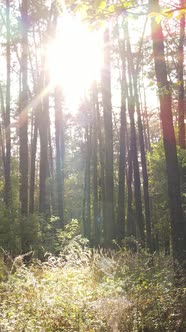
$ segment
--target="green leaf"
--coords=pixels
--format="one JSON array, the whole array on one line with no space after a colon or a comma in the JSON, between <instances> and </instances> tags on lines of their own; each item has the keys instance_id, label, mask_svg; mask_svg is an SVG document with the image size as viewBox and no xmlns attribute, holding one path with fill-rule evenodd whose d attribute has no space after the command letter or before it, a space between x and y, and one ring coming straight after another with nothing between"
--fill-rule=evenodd
<instances>
[{"instance_id":1,"label":"green leaf","mask_svg":"<svg viewBox=\"0 0 186 332\"><path fill-rule=\"evenodd\" d=\"M164 11L163 10L162 15L168 18L169 19L171 19L173 16L173 12L168 12Z\"/></svg>"},{"instance_id":2,"label":"green leaf","mask_svg":"<svg viewBox=\"0 0 186 332\"><path fill-rule=\"evenodd\" d=\"M107 5L105 0L96 0L95 5L96 8L98 8L98 10L104 10L106 8L106 4Z\"/></svg>"},{"instance_id":3,"label":"green leaf","mask_svg":"<svg viewBox=\"0 0 186 332\"><path fill-rule=\"evenodd\" d=\"M107 8L107 12L111 13L111 14L115 12L115 7L116 6L112 5Z\"/></svg>"},{"instance_id":4,"label":"green leaf","mask_svg":"<svg viewBox=\"0 0 186 332\"><path fill-rule=\"evenodd\" d=\"M163 17L163 15L159 14L155 17L156 24L157 23L158 25L161 21Z\"/></svg>"}]
</instances>

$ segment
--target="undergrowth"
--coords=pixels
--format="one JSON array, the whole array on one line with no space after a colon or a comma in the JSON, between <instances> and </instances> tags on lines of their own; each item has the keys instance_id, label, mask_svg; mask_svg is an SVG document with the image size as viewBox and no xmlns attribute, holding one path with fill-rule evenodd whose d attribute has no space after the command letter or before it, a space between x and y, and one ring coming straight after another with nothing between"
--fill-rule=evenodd
<instances>
[{"instance_id":1,"label":"undergrowth","mask_svg":"<svg viewBox=\"0 0 186 332\"><path fill-rule=\"evenodd\" d=\"M0 332L30 332L66 332L71 331L78 332L134 332L138 331L151 332L157 331L180 332L186 331L186 324L185 320L186 314L186 288L174 287L172 264L170 257L151 256L143 252L133 253L124 249L117 251L105 251L101 249L91 249L84 245L80 245L81 241L77 237L77 244L73 238L72 246L68 244L57 258L49 254L43 263L35 259L28 268L22 264L16 265L16 270L13 274L1 260L0 269Z\"/></svg>"}]
</instances>

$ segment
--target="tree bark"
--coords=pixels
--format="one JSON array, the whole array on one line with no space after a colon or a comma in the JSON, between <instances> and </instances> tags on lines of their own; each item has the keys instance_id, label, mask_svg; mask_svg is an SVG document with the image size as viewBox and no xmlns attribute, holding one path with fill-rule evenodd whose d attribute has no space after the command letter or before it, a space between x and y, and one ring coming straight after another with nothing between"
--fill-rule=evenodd
<instances>
[{"instance_id":1,"label":"tree bark","mask_svg":"<svg viewBox=\"0 0 186 332\"><path fill-rule=\"evenodd\" d=\"M103 137L101 129L101 119L99 107L99 104L97 104L97 110L96 108L97 114L97 128L98 132L99 150L100 168L100 172L99 189L100 187L99 194L99 199L100 205L99 205L100 225L100 229L104 228L103 229L103 233L106 234L106 224L104 221L106 220L105 205L105 167L104 154L104 150Z\"/></svg>"},{"instance_id":2,"label":"tree bark","mask_svg":"<svg viewBox=\"0 0 186 332\"><path fill-rule=\"evenodd\" d=\"M48 122L49 119L48 114L48 106L49 108L48 101L48 96L44 96L42 102L41 109L39 113L39 125L40 145L40 167L39 176L40 180L39 185L39 212L42 213L46 214L49 212L49 208L47 202L46 182L48 174Z\"/></svg>"},{"instance_id":3,"label":"tree bark","mask_svg":"<svg viewBox=\"0 0 186 332\"><path fill-rule=\"evenodd\" d=\"M177 69L178 75L179 88L178 91L178 141L180 148L185 149L186 147L185 126L185 107L186 105L184 95L184 80L183 76L184 60L184 49L185 29L185 16L183 12L181 19L180 20L180 34L178 50L178 71ZM184 1L182 0L180 2L180 7L183 8L184 6Z\"/></svg>"},{"instance_id":4,"label":"tree bark","mask_svg":"<svg viewBox=\"0 0 186 332\"><path fill-rule=\"evenodd\" d=\"M56 178L57 190L58 214L60 221L60 228L64 229L64 121L62 107L62 92L60 87L56 87L55 90L55 128L56 150Z\"/></svg>"},{"instance_id":5,"label":"tree bark","mask_svg":"<svg viewBox=\"0 0 186 332\"><path fill-rule=\"evenodd\" d=\"M5 182L4 195L6 207L9 208L11 207L11 183L10 172L11 150L11 144L10 123L10 105L11 77L11 67L10 69L11 64L10 43L10 1L6 0L6 19L7 37L6 58L7 63L6 64L7 70L6 91L6 104L5 125L6 141L5 173Z\"/></svg>"},{"instance_id":6,"label":"tree bark","mask_svg":"<svg viewBox=\"0 0 186 332\"><path fill-rule=\"evenodd\" d=\"M169 205L170 207L171 223L172 241L173 257L182 265L186 256L186 240L184 237L184 222L180 191L180 181L175 137L172 114L171 103L171 94L168 80L167 79L167 71L165 59L164 47L163 38L164 40L161 23L158 24L153 17L151 20L151 25L155 70L156 77L159 90L160 110L160 114L162 126L166 162L168 185ZM159 4L157 0L150 0L150 10L152 11L159 12Z\"/></svg>"},{"instance_id":7,"label":"tree bark","mask_svg":"<svg viewBox=\"0 0 186 332\"><path fill-rule=\"evenodd\" d=\"M83 217L84 233L85 237L91 240L91 222L90 203L91 199L90 190L90 171L91 151L91 129L87 124L86 131L86 153L85 172L84 189L83 208Z\"/></svg>"},{"instance_id":8,"label":"tree bark","mask_svg":"<svg viewBox=\"0 0 186 332\"><path fill-rule=\"evenodd\" d=\"M19 125L20 147L20 191L21 213L26 216L28 212L28 131L28 113L27 115L28 109L27 110L28 102L28 71L27 67L28 61L28 0L24 0L22 3L21 13L22 33L22 47L21 70L21 95L20 102Z\"/></svg>"},{"instance_id":9,"label":"tree bark","mask_svg":"<svg viewBox=\"0 0 186 332\"><path fill-rule=\"evenodd\" d=\"M136 238L136 227L133 210L132 205L133 200L132 183L132 175L133 171L132 164L132 157L131 150L129 147L128 156L128 165L127 184L128 190L127 209L127 236L130 237L132 236Z\"/></svg>"},{"instance_id":10,"label":"tree bark","mask_svg":"<svg viewBox=\"0 0 186 332\"><path fill-rule=\"evenodd\" d=\"M93 124L92 145L92 150L93 170L93 204L94 224L94 243L97 247L100 241L100 220L98 206L98 171L97 167L98 161L98 154L97 147L98 139L97 120L97 116L98 98L97 93L96 82L93 87L92 114Z\"/></svg>"},{"instance_id":11,"label":"tree bark","mask_svg":"<svg viewBox=\"0 0 186 332\"><path fill-rule=\"evenodd\" d=\"M131 57L130 40L129 42L128 29L127 31L127 59L128 63L129 83L129 93L128 102L130 123L131 133L131 141L130 146L132 155L134 174L134 187L135 203L136 211L137 225L139 232L139 240L144 247L145 241L144 221L142 207L141 189L141 185L139 169L138 153L137 148L137 139L135 123L134 117L135 107L135 101L134 88L132 84L132 74Z\"/></svg>"},{"instance_id":12,"label":"tree bark","mask_svg":"<svg viewBox=\"0 0 186 332\"><path fill-rule=\"evenodd\" d=\"M139 138L139 142L141 158L142 173L143 179L144 204L145 211L146 233L146 241L147 247L150 251L152 250L151 233L151 220L150 209L149 190L148 177L146 160L146 156L144 140L144 134L142 122L141 117L141 113L139 100L137 84L137 73L134 68L133 56L131 51L131 47L129 47L129 57L131 72L133 80L134 98L137 114L138 130Z\"/></svg>"},{"instance_id":13,"label":"tree bark","mask_svg":"<svg viewBox=\"0 0 186 332\"><path fill-rule=\"evenodd\" d=\"M37 143L38 133L38 116L37 109L36 107L36 112L34 120L34 127L33 131L34 131L32 140L31 145L31 156L30 175L30 186L29 191L30 189L29 198L29 213L32 214L34 213L34 203L35 203L34 199L35 185L35 175L36 171L35 167L36 159Z\"/></svg>"},{"instance_id":14,"label":"tree bark","mask_svg":"<svg viewBox=\"0 0 186 332\"><path fill-rule=\"evenodd\" d=\"M105 143L105 221L104 219L105 227L104 226L105 232L104 236L105 246L109 246L112 244L112 240L115 236L114 211L114 198L113 191L114 187L113 174L113 134L112 115L111 92L111 75L110 70L111 72L110 63L110 42L109 31L107 28L104 34L104 66L102 72L102 95L103 101L104 121Z\"/></svg>"},{"instance_id":15,"label":"tree bark","mask_svg":"<svg viewBox=\"0 0 186 332\"><path fill-rule=\"evenodd\" d=\"M127 88L126 83L126 60L125 56L126 52L125 47L125 43L124 45L124 49L122 49L121 59L122 63L122 67L121 88L121 101L120 122L120 138L119 167L119 171L118 180L119 184L118 193L118 209L117 230L117 237L120 242L125 236L125 175L126 171L125 167L126 163L126 112L126 92Z\"/></svg>"}]
</instances>

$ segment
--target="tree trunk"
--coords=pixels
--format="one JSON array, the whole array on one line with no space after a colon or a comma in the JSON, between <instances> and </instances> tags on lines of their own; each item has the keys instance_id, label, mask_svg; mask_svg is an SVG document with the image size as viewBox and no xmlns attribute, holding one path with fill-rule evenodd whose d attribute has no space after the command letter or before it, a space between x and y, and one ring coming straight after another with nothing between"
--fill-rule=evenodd
<instances>
[{"instance_id":1,"label":"tree trunk","mask_svg":"<svg viewBox=\"0 0 186 332\"><path fill-rule=\"evenodd\" d=\"M139 104L137 105L138 113L138 127L139 137L139 141L141 156L142 173L143 177L143 182L144 202L145 213L146 229L146 241L147 247L151 252L152 250L151 231L151 221L150 208L149 189L149 185L146 160L146 155L144 143L143 127L142 124L140 111ZM136 98L138 98L137 95ZM137 103L139 103L138 100Z\"/></svg>"},{"instance_id":2,"label":"tree trunk","mask_svg":"<svg viewBox=\"0 0 186 332\"><path fill-rule=\"evenodd\" d=\"M125 48L124 48L121 55L122 65L121 89L121 101L120 122L120 140L119 167L119 171L118 180L119 184L118 193L118 210L117 231L117 237L120 242L125 236L125 175L126 169L125 171L126 159L126 134L125 136L126 130L126 88L127 90L126 83L126 67Z\"/></svg>"},{"instance_id":3,"label":"tree trunk","mask_svg":"<svg viewBox=\"0 0 186 332\"><path fill-rule=\"evenodd\" d=\"M99 199L100 205L99 205L100 225L100 229L104 228L103 229L103 233L106 234L106 224L104 221L106 220L105 205L105 171L104 152L103 141L103 137L101 129L101 119L99 107L99 104L97 104L97 110L96 108L97 114L97 126L98 132L99 150L100 168L100 172L99 189L100 187L99 195Z\"/></svg>"},{"instance_id":4,"label":"tree trunk","mask_svg":"<svg viewBox=\"0 0 186 332\"><path fill-rule=\"evenodd\" d=\"M22 33L22 47L21 70L21 79L22 77L21 84L22 82L21 91L20 105L19 124L20 148L20 192L21 212L23 215L27 215L28 209L28 132L27 134L28 126L28 116L27 112L28 112L27 108L28 104L28 74L27 72L28 54L28 0L24 0L22 3L21 13Z\"/></svg>"},{"instance_id":5,"label":"tree trunk","mask_svg":"<svg viewBox=\"0 0 186 332\"><path fill-rule=\"evenodd\" d=\"M92 149L93 169L93 204L94 224L94 243L97 247L100 241L100 222L98 206L98 169L97 171L98 157L97 145L98 141L97 126L97 116L98 98L97 93L96 82L93 87L93 99L92 112L93 126L92 145Z\"/></svg>"},{"instance_id":6,"label":"tree trunk","mask_svg":"<svg viewBox=\"0 0 186 332\"><path fill-rule=\"evenodd\" d=\"M183 77L184 59L184 48L185 28L185 16L183 12L181 19L180 20L180 34L178 50L178 80L179 84L178 95L178 141L180 148L184 149L186 148L185 127L185 121L184 123L185 117L185 106L186 106L184 98L184 81ZM180 7L183 8L184 6L184 1L182 0L180 2Z\"/></svg>"},{"instance_id":7,"label":"tree trunk","mask_svg":"<svg viewBox=\"0 0 186 332\"><path fill-rule=\"evenodd\" d=\"M127 210L127 237L131 237L132 236L136 238L136 227L133 210L132 205L133 201L132 182L132 175L133 171L132 164L132 157L131 150L129 147L128 156L128 166L127 183L128 191Z\"/></svg>"},{"instance_id":8,"label":"tree trunk","mask_svg":"<svg viewBox=\"0 0 186 332\"><path fill-rule=\"evenodd\" d=\"M180 185L180 181L178 165L175 134L174 132L172 115L171 104L171 94L169 84L167 78L167 71L164 50L163 35L161 23L157 24L154 18L151 19L151 24L153 47L153 51L156 77L159 90L160 110L161 124L162 122L163 137L166 161L168 185L168 191L170 208L171 222L173 256L181 265L184 261L186 256L186 239L184 239L184 224L183 213L181 204ZM151 11L159 12L159 5L157 0L150 0Z\"/></svg>"},{"instance_id":9,"label":"tree trunk","mask_svg":"<svg viewBox=\"0 0 186 332\"><path fill-rule=\"evenodd\" d=\"M39 116L39 124L40 144L40 167L39 176L40 180L39 187L39 212L42 213L46 214L49 212L47 203L46 190L46 183L48 172L48 96L45 96L42 104Z\"/></svg>"},{"instance_id":10,"label":"tree trunk","mask_svg":"<svg viewBox=\"0 0 186 332\"><path fill-rule=\"evenodd\" d=\"M129 57L131 72L133 80L134 98L137 114L138 128L139 138L139 142L141 157L142 174L143 178L143 182L144 202L145 213L146 229L146 242L147 246L150 251L152 250L151 235L151 224L150 207L149 192L148 177L146 160L146 156L144 140L144 135L142 122L141 117L141 112L140 108L138 92L137 85L137 73L134 68L133 56L131 51L131 47L129 47Z\"/></svg>"},{"instance_id":11,"label":"tree trunk","mask_svg":"<svg viewBox=\"0 0 186 332\"><path fill-rule=\"evenodd\" d=\"M136 130L134 117L135 107L134 95L132 83L132 73L131 58L131 54L130 43L128 35L128 29L127 32L127 58L128 62L129 84L129 92L130 94L128 98L130 124L131 132L131 141L130 146L132 155L134 174L134 187L135 203L136 211L137 225L139 232L139 241L140 239L142 245L146 244L145 243L144 221L143 217L142 206L141 189L141 185L139 169L138 154L137 147L137 143Z\"/></svg>"},{"instance_id":12,"label":"tree trunk","mask_svg":"<svg viewBox=\"0 0 186 332\"><path fill-rule=\"evenodd\" d=\"M3 126L2 126L0 122L0 141L2 157L3 167L3 173L5 179L6 158L5 153L5 143ZM4 100L3 96L2 87L0 83L0 102L2 113L2 117L5 122L5 117Z\"/></svg>"},{"instance_id":13,"label":"tree trunk","mask_svg":"<svg viewBox=\"0 0 186 332\"><path fill-rule=\"evenodd\" d=\"M5 202L7 208L10 208L11 204L11 188L10 167L11 149L11 145L10 124L10 93L11 85L10 68L11 64L10 45L10 1L6 0L6 19L7 37L6 58L7 62L6 66L7 68L7 72L6 93L6 107L5 122L6 142L5 173L5 186L4 190Z\"/></svg>"},{"instance_id":14,"label":"tree trunk","mask_svg":"<svg viewBox=\"0 0 186 332\"><path fill-rule=\"evenodd\" d=\"M105 231L104 238L106 247L112 245L112 240L115 236L114 213L114 197L113 192L114 188L113 173L113 134L112 115L111 92L111 76L110 69L111 71L110 64L110 44L109 31L107 28L104 34L104 66L102 72L102 95L103 101L104 121L105 143L105 221L104 219L105 227Z\"/></svg>"},{"instance_id":15,"label":"tree trunk","mask_svg":"<svg viewBox=\"0 0 186 332\"><path fill-rule=\"evenodd\" d=\"M34 201L35 183L35 171L36 155L37 147L38 129L38 111L36 107L36 112L34 120L34 131L32 140L31 145L31 157L30 176L30 185L29 204L29 212L30 214L34 213Z\"/></svg>"},{"instance_id":16,"label":"tree trunk","mask_svg":"<svg viewBox=\"0 0 186 332\"><path fill-rule=\"evenodd\" d=\"M64 229L64 121L62 107L62 92L60 87L56 87L55 90L55 128L56 150L56 178L57 190L58 214L60 221L60 228Z\"/></svg>"},{"instance_id":17,"label":"tree trunk","mask_svg":"<svg viewBox=\"0 0 186 332\"><path fill-rule=\"evenodd\" d=\"M90 170L91 150L91 129L87 124L86 131L86 145L87 143L86 150L86 155L85 172L84 189L83 208L83 217L84 233L85 237L91 240L91 224L90 201L91 201L90 194Z\"/></svg>"},{"instance_id":18,"label":"tree trunk","mask_svg":"<svg viewBox=\"0 0 186 332\"><path fill-rule=\"evenodd\" d=\"M45 57L43 57L43 65L41 77L40 92L41 96L41 100L39 114L39 125L40 147L40 160L39 181L39 211L40 213L44 213L46 215L50 213L49 208L47 197L46 184L47 179L48 175L48 138L49 116L49 96L47 95L42 96L42 91L48 84L48 79L46 73L44 72L45 68Z\"/></svg>"}]
</instances>

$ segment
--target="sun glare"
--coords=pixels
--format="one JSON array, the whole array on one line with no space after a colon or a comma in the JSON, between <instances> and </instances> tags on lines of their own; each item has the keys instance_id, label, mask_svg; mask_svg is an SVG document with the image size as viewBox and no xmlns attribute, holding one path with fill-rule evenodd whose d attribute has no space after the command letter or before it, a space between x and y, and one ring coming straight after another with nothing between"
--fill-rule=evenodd
<instances>
[{"instance_id":1,"label":"sun glare","mask_svg":"<svg viewBox=\"0 0 186 332\"><path fill-rule=\"evenodd\" d=\"M102 64L101 32L95 31L90 31L86 25L81 22L79 18L71 16L66 14L60 18L58 22L57 31L55 39L48 44L46 56L47 58L47 66L51 81L55 84L60 84L62 87L65 94L77 101L84 95L85 95L94 80L99 80L100 71Z\"/></svg>"}]
</instances>

